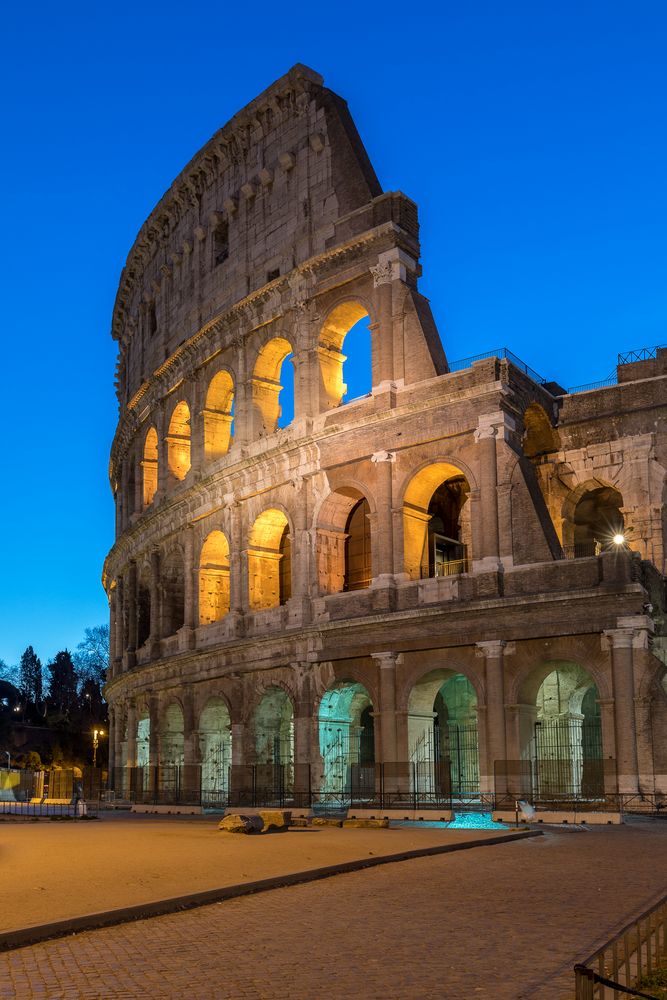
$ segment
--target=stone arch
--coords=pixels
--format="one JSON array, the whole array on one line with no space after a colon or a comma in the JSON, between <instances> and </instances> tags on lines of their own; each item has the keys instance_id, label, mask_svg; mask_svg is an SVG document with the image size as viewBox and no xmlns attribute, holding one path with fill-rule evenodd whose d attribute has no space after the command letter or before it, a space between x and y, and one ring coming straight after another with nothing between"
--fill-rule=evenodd
<instances>
[{"instance_id":1,"label":"stone arch","mask_svg":"<svg viewBox=\"0 0 667 1000\"><path fill-rule=\"evenodd\" d=\"M294 353L290 342L280 335L270 338L260 349L255 362L251 384L254 421L260 437L274 432L278 424L281 413L280 396L283 386L281 378L284 362Z\"/></svg>"},{"instance_id":2,"label":"stone arch","mask_svg":"<svg viewBox=\"0 0 667 1000\"><path fill-rule=\"evenodd\" d=\"M182 400L175 405L170 417L166 439L167 445L167 463L170 477L173 482L178 482L184 479L191 467L191 422L190 409L186 401Z\"/></svg>"},{"instance_id":3,"label":"stone arch","mask_svg":"<svg viewBox=\"0 0 667 1000\"><path fill-rule=\"evenodd\" d=\"M472 484L466 472L458 465L446 460L427 463L412 475L404 489L403 499L404 571L411 579L465 572L471 555L470 505L467 501Z\"/></svg>"},{"instance_id":4,"label":"stone arch","mask_svg":"<svg viewBox=\"0 0 667 1000\"><path fill-rule=\"evenodd\" d=\"M358 299L347 299L333 307L326 316L321 328L318 346L320 389L320 410L326 410L340 406L347 391L345 380L345 363L347 359L343 352L345 340L352 330L356 331L365 319L367 325L370 321L370 309ZM369 358L367 383L368 387L364 391L370 392L372 385L372 358Z\"/></svg>"},{"instance_id":5,"label":"stone arch","mask_svg":"<svg viewBox=\"0 0 667 1000\"><path fill-rule=\"evenodd\" d=\"M590 479L578 486L568 494L563 503L562 511L563 543L567 555L575 558L598 555L602 552L616 549L615 536L624 536L623 496L617 487L606 481L598 479Z\"/></svg>"},{"instance_id":6,"label":"stone arch","mask_svg":"<svg viewBox=\"0 0 667 1000\"><path fill-rule=\"evenodd\" d=\"M558 432L554 429L546 412L540 404L534 401L527 406L523 416L524 429L522 441L523 453L528 459L535 460L546 454L560 450L560 440Z\"/></svg>"},{"instance_id":7,"label":"stone arch","mask_svg":"<svg viewBox=\"0 0 667 1000\"><path fill-rule=\"evenodd\" d=\"M534 796L564 798L599 797L605 793L605 779L602 722L600 707L600 692L593 672L576 662L551 660L536 665L523 679L519 687L519 746L521 758L532 762Z\"/></svg>"},{"instance_id":8,"label":"stone arch","mask_svg":"<svg viewBox=\"0 0 667 1000\"><path fill-rule=\"evenodd\" d=\"M162 622L161 635L166 637L174 634L183 626L185 619L185 582L183 553L180 546L173 546L162 560L161 569Z\"/></svg>"},{"instance_id":9,"label":"stone arch","mask_svg":"<svg viewBox=\"0 0 667 1000\"><path fill-rule=\"evenodd\" d=\"M279 765L292 765L294 758L294 700L283 685L275 684L266 687L256 705L253 715L254 754L258 764Z\"/></svg>"},{"instance_id":10,"label":"stone arch","mask_svg":"<svg viewBox=\"0 0 667 1000\"><path fill-rule=\"evenodd\" d=\"M360 784L368 784L371 790L374 786L375 742L373 703L368 689L357 680L341 680L324 692L320 698L317 711L319 750L321 761L320 794L326 797L345 798ZM364 780L365 770L372 773L365 776L370 780Z\"/></svg>"},{"instance_id":11,"label":"stone arch","mask_svg":"<svg viewBox=\"0 0 667 1000\"><path fill-rule=\"evenodd\" d=\"M141 464L142 470L142 482L143 508L145 509L153 503L158 486L158 436L155 426L151 426L144 437L143 456Z\"/></svg>"},{"instance_id":12,"label":"stone arch","mask_svg":"<svg viewBox=\"0 0 667 1000\"><path fill-rule=\"evenodd\" d=\"M147 705L143 704L137 707L136 724L136 763L138 767L147 768L150 763L150 713Z\"/></svg>"},{"instance_id":13,"label":"stone arch","mask_svg":"<svg viewBox=\"0 0 667 1000\"><path fill-rule=\"evenodd\" d=\"M146 643L150 637L151 611L151 572L149 563L144 563L139 567L137 575L137 648L141 648Z\"/></svg>"},{"instance_id":14,"label":"stone arch","mask_svg":"<svg viewBox=\"0 0 667 1000\"><path fill-rule=\"evenodd\" d=\"M161 767L180 767L184 762L184 714L182 705L178 699L172 698L164 707L161 715L159 737L159 763Z\"/></svg>"},{"instance_id":15,"label":"stone arch","mask_svg":"<svg viewBox=\"0 0 667 1000\"><path fill-rule=\"evenodd\" d=\"M225 804L228 798L230 769L232 762L232 739L230 710L226 699L218 695L212 695L207 698L200 712L198 726L201 767L201 782L202 804L209 807Z\"/></svg>"},{"instance_id":16,"label":"stone arch","mask_svg":"<svg viewBox=\"0 0 667 1000\"><path fill-rule=\"evenodd\" d=\"M431 765L447 762L450 769L452 792L457 797L475 795L479 792L480 770L479 766L478 693L476 685L467 675L449 667L428 670L415 681L408 696L408 750L411 762L423 770L423 777L434 782L439 776L436 768L429 770Z\"/></svg>"},{"instance_id":17,"label":"stone arch","mask_svg":"<svg viewBox=\"0 0 667 1000\"><path fill-rule=\"evenodd\" d=\"M230 610L230 565L229 544L226 536L221 530L213 530L207 536L202 545L199 562L199 624L203 625L221 620Z\"/></svg>"},{"instance_id":18,"label":"stone arch","mask_svg":"<svg viewBox=\"0 0 667 1000\"><path fill-rule=\"evenodd\" d=\"M232 436L234 396L234 382L231 372L227 369L221 369L211 378L207 390L204 409L202 413L204 428L204 450L205 460L209 461L214 460L225 455L229 449Z\"/></svg>"},{"instance_id":19,"label":"stone arch","mask_svg":"<svg viewBox=\"0 0 667 1000\"><path fill-rule=\"evenodd\" d=\"M291 539L292 533L288 517L285 512L277 507L272 507L262 512L256 519L250 531L248 553L248 587L249 603L252 610L259 610L276 607L286 603L291 595Z\"/></svg>"},{"instance_id":20,"label":"stone arch","mask_svg":"<svg viewBox=\"0 0 667 1000\"><path fill-rule=\"evenodd\" d=\"M316 549L319 592L325 594L360 589L369 586L372 578L371 537L370 517L371 507L366 494L354 486L343 486L330 493L319 509L316 533Z\"/></svg>"}]
</instances>

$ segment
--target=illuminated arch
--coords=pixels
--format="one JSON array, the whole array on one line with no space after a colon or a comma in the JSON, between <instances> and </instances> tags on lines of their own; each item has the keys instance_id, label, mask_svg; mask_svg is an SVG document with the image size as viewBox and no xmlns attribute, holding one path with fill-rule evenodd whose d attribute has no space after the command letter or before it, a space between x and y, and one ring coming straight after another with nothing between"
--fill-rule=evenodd
<instances>
[{"instance_id":1,"label":"illuminated arch","mask_svg":"<svg viewBox=\"0 0 667 1000\"><path fill-rule=\"evenodd\" d=\"M159 762L160 766L179 767L184 763L184 717L181 705L175 700L168 704L162 718L162 723L160 731Z\"/></svg>"},{"instance_id":2,"label":"illuminated arch","mask_svg":"<svg viewBox=\"0 0 667 1000\"><path fill-rule=\"evenodd\" d=\"M358 488L342 487L328 496L321 507L318 518L317 537L317 560L319 589L322 594L361 589L370 585L372 572L370 515L371 509L367 497Z\"/></svg>"},{"instance_id":3,"label":"illuminated arch","mask_svg":"<svg viewBox=\"0 0 667 1000\"><path fill-rule=\"evenodd\" d=\"M318 346L320 378L320 390L321 410L339 407L347 390L344 378L344 364L347 359L343 353L343 346L348 333L364 320L370 320L368 309L356 300L349 300L335 307L327 317L322 327ZM372 377L369 369L367 380L367 392L372 388Z\"/></svg>"},{"instance_id":4,"label":"illuminated arch","mask_svg":"<svg viewBox=\"0 0 667 1000\"><path fill-rule=\"evenodd\" d=\"M294 757L294 708L291 698L282 687L272 686L266 689L254 713L255 756L258 764L279 765L292 765Z\"/></svg>"},{"instance_id":5,"label":"illuminated arch","mask_svg":"<svg viewBox=\"0 0 667 1000\"><path fill-rule=\"evenodd\" d=\"M206 702L200 714L198 727L201 761L201 781L202 805L210 807L225 805L227 801L229 780L229 772L232 761L231 751L232 745L231 723L228 705L221 697L212 696Z\"/></svg>"},{"instance_id":6,"label":"illuminated arch","mask_svg":"<svg viewBox=\"0 0 667 1000\"><path fill-rule=\"evenodd\" d=\"M190 411L188 405L185 401L180 401L175 407L172 413L166 438L167 444L167 461L170 474L177 482L183 480L191 467L191 444Z\"/></svg>"},{"instance_id":7,"label":"illuminated arch","mask_svg":"<svg viewBox=\"0 0 667 1000\"><path fill-rule=\"evenodd\" d=\"M253 410L260 435L273 433L277 426L281 414L280 395L282 388L281 375L284 361L293 353L289 341L281 337L275 337L267 342L260 350L256 361L251 384L252 392Z\"/></svg>"},{"instance_id":8,"label":"illuminated arch","mask_svg":"<svg viewBox=\"0 0 667 1000\"><path fill-rule=\"evenodd\" d=\"M201 548L199 567L199 624L207 624L220 620L230 611L230 579L229 544L224 532L215 529L206 538Z\"/></svg>"},{"instance_id":9,"label":"illuminated arch","mask_svg":"<svg viewBox=\"0 0 667 1000\"><path fill-rule=\"evenodd\" d=\"M319 749L322 760L321 792L327 795L344 796L350 792L353 780L355 786L366 785L371 793L374 789L375 773L375 744L373 706L370 694L363 684L351 680L339 682L324 693L319 704L318 716Z\"/></svg>"},{"instance_id":10,"label":"illuminated arch","mask_svg":"<svg viewBox=\"0 0 667 1000\"><path fill-rule=\"evenodd\" d=\"M560 442L558 433L552 426L545 410L540 404L533 402L527 408L523 417L524 428L523 441L523 451L526 457L534 460L543 455L559 450Z\"/></svg>"},{"instance_id":11,"label":"illuminated arch","mask_svg":"<svg viewBox=\"0 0 667 1000\"><path fill-rule=\"evenodd\" d=\"M233 419L234 385L231 374L226 370L221 370L211 379L206 396L205 407L202 414L204 423L204 451L206 460L213 460L226 454L230 446Z\"/></svg>"},{"instance_id":12,"label":"illuminated arch","mask_svg":"<svg viewBox=\"0 0 667 1000\"><path fill-rule=\"evenodd\" d=\"M424 467L411 478L404 493L403 510L404 545L404 570L411 579L464 572L470 555L470 540L469 508L466 502L470 488L467 476L459 467L449 462L441 461Z\"/></svg>"},{"instance_id":13,"label":"illuminated arch","mask_svg":"<svg viewBox=\"0 0 667 1000\"><path fill-rule=\"evenodd\" d=\"M282 510L271 508L260 514L254 523L250 534L248 554L248 590L250 607L254 610L273 608L285 603L291 595L291 539L288 519Z\"/></svg>"},{"instance_id":14,"label":"illuminated arch","mask_svg":"<svg viewBox=\"0 0 667 1000\"><path fill-rule=\"evenodd\" d=\"M143 506L145 510L152 503L158 488L158 436L155 427L151 425L145 437L142 462L143 492Z\"/></svg>"},{"instance_id":15,"label":"illuminated arch","mask_svg":"<svg viewBox=\"0 0 667 1000\"><path fill-rule=\"evenodd\" d=\"M605 550L612 550L616 547L613 540L616 535L624 535L623 497L619 490L607 482L595 479L582 484L569 494L563 504L563 544L566 550L566 554L575 557L594 556Z\"/></svg>"}]
</instances>

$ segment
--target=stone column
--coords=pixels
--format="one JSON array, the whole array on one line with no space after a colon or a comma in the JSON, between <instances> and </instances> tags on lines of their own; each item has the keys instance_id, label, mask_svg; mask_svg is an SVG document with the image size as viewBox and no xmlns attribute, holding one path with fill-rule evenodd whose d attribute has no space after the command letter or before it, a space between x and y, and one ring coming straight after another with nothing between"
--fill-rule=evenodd
<instances>
[{"instance_id":1,"label":"stone column","mask_svg":"<svg viewBox=\"0 0 667 1000\"><path fill-rule=\"evenodd\" d=\"M149 700L149 765L155 767L159 762L160 738L160 723L159 702L158 695L151 693Z\"/></svg>"},{"instance_id":2,"label":"stone column","mask_svg":"<svg viewBox=\"0 0 667 1000\"><path fill-rule=\"evenodd\" d=\"M128 642L126 654L126 661L128 669L134 667L136 663L137 631L137 576L136 563L132 560L129 564L127 575L127 585L126 598L128 621Z\"/></svg>"},{"instance_id":3,"label":"stone column","mask_svg":"<svg viewBox=\"0 0 667 1000\"><path fill-rule=\"evenodd\" d=\"M375 266L370 268L376 293L377 323L371 326L372 350L373 387L380 387L385 383L390 383L393 378L393 334L392 311L392 286L393 268L390 260L381 261Z\"/></svg>"},{"instance_id":4,"label":"stone column","mask_svg":"<svg viewBox=\"0 0 667 1000\"><path fill-rule=\"evenodd\" d=\"M638 775L634 699L633 646L635 630L631 628L617 628L603 632L603 645L610 653L614 700L614 716L616 743L616 758L618 789L619 793L632 794L638 792Z\"/></svg>"},{"instance_id":5,"label":"stone column","mask_svg":"<svg viewBox=\"0 0 667 1000\"><path fill-rule=\"evenodd\" d=\"M157 659L161 654L160 641L161 637L160 592L160 557L158 549L152 549L150 555L150 566L151 570L150 587L150 653L151 659Z\"/></svg>"},{"instance_id":6,"label":"stone column","mask_svg":"<svg viewBox=\"0 0 667 1000\"><path fill-rule=\"evenodd\" d=\"M158 437L158 459L157 492L153 502L154 505L167 495L169 486L168 449L166 438L167 432L167 428L165 425L165 412L164 401L161 401L158 408L154 411L155 424Z\"/></svg>"},{"instance_id":7,"label":"stone column","mask_svg":"<svg viewBox=\"0 0 667 1000\"><path fill-rule=\"evenodd\" d=\"M379 667L379 680L380 702L379 708L380 728L380 744L383 764L396 762L397 748L396 687L396 668L399 654L391 651L370 654ZM375 712L376 720L379 714Z\"/></svg>"},{"instance_id":8,"label":"stone column","mask_svg":"<svg viewBox=\"0 0 667 1000\"><path fill-rule=\"evenodd\" d=\"M119 596L118 591L118 581L115 581L115 586L111 587L109 594L109 619L110 623L109 634L109 668L108 681L112 680L117 673L120 665L122 653L122 644L119 648L118 641L118 621L119 615L118 600Z\"/></svg>"},{"instance_id":9,"label":"stone column","mask_svg":"<svg viewBox=\"0 0 667 1000\"><path fill-rule=\"evenodd\" d=\"M297 695L294 707L294 738L295 774L294 787L296 803L299 807L304 808L310 805L310 793L312 785L311 764L312 755L311 738L312 700L310 678L311 665L306 661L295 661L291 665L295 673L295 687Z\"/></svg>"},{"instance_id":10,"label":"stone column","mask_svg":"<svg viewBox=\"0 0 667 1000\"><path fill-rule=\"evenodd\" d=\"M475 439L479 453L480 511L481 539L473 539L475 556L474 567L481 570L497 569L499 564L499 540L497 498L496 427L492 424L483 422L481 417L475 435Z\"/></svg>"},{"instance_id":11,"label":"stone column","mask_svg":"<svg viewBox=\"0 0 667 1000\"><path fill-rule=\"evenodd\" d=\"M225 498L229 510L230 530L230 608L229 619L231 633L238 636L242 634L244 609L247 605L247 579L244 580L243 569L243 529L242 508L231 493Z\"/></svg>"},{"instance_id":12,"label":"stone column","mask_svg":"<svg viewBox=\"0 0 667 1000\"><path fill-rule=\"evenodd\" d=\"M184 531L184 622L183 627L180 631L179 648L184 649L194 648L195 642L194 628L196 619L194 573L194 534L192 529L189 525Z\"/></svg>"},{"instance_id":13,"label":"stone column","mask_svg":"<svg viewBox=\"0 0 667 1000\"><path fill-rule=\"evenodd\" d=\"M137 716L137 710L135 702L132 700L128 703L127 712L127 739L126 762L128 767L135 767L137 762L137 727L138 723Z\"/></svg>"},{"instance_id":14,"label":"stone column","mask_svg":"<svg viewBox=\"0 0 667 1000\"><path fill-rule=\"evenodd\" d=\"M108 765L109 785L113 788L113 779L115 764L117 757L117 742L118 738L116 712L114 708L109 708L109 715L108 752Z\"/></svg>"},{"instance_id":15,"label":"stone column","mask_svg":"<svg viewBox=\"0 0 667 1000\"><path fill-rule=\"evenodd\" d=\"M385 585L393 581L393 528L392 505L393 499L392 474L395 457L395 452L380 451L371 456L371 461L376 467L376 495L377 509L375 539L372 540L372 553L374 558L373 573L373 584Z\"/></svg>"},{"instance_id":16,"label":"stone column","mask_svg":"<svg viewBox=\"0 0 667 1000\"><path fill-rule=\"evenodd\" d=\"M485 663L486 723L487 727L486 738L487 747L484 776L480 773L480 790L494 789L497 795L503 795L507 790L506 782L501 780L499 788L494 781L495 761L507 761L507 748L505 714L504 669L504 654L514 652L512 647L506 649L507 643L502 640L491 640L476 643L476 654L484 658Z\"/></svg>"}]
</instances>

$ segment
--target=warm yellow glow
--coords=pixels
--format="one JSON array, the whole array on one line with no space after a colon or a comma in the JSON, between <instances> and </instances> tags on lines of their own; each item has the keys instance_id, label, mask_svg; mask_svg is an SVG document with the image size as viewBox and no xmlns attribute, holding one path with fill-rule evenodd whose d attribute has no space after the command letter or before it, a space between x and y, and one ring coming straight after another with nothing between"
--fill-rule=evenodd
<instances>
[{"instance_id":1,"label":"warm yellow glow","mask_svg":"<svg viewBox=\"0 0 667 1000\"><path fill-rule=\"evenodd\" d=\"M283 338L278 337L269 341L259 352L253 373L252 386L253 407L261 425L266 433L271 433L275 430L280 413L279 397L282 386L280 381L282 365L288 355L292 353L292 348L289 342Z\"/></svg>"},{"instance_id":2,"label":"warm yellow glow","mask_svg":"<svg viewBox=\"0 0 667 1000\"><path fill-rule=\"evenodd\" d=\"M343 365L346 359L342 351L344 340L350 329L361 319L368 316L367 310L357 302L351 301L342 304L333 310L326 320L321 330L319 349L320 375L320 393L323 409L338 407L347 388L343 380Z\"/></svg>"},{"instance_id":3,"label":"warm yellow glow","mask_svg":"<svg viewBox=\"0 0 667 1000\"><path fill-rule=\"evenodd\" d=\"M428 509L435 490L444 482L451 478L464 475L461 470L452 464L445 462L438 462L424 468L412 478L405 492L403 508L404 522L404 570L411 579L420 579L428 530L429 516Z\"/></svg>"},{"instance_id":4,"label":"warm yellow glow","mask_svg":"<svg viewBox=\"0 0 667 1000\"><path fill-rule=\"evenodd\" d=\"M176 406L172 414L167 435L168 457L168 468L172 476L179 481L184 479L191 466L190 447L190 411L186 402L181 401Z\"/></svg>"},{"instance_id":5,"label":"warm yellow glow","mask_svg":"<svg viewBox=\"0 0 667 1000\"><path fill-rule=\"evenodd\" d=\"M156 429L151 426L146 435L142 462L143 482L143 504L145 510L152 502L156 494L158 483L158 438Z\"/></svg>"},{"instance_id":6,"label":"warm yellow glow","mask_svg":"<svg viewBox=\"0 0 667 1000\"><path fill-rule=\"evenodd\" d=\"M232 376L228 371L224 370L217 373L210 382L206 397L205 408L203 412L205 456L208 461L222 456L227 453L230 445L234 391Z\"/></svg>"},{"instance_id":7,"label":"warm yellow glow","mask_svg":"<svg viewBox=\"0 0 667 1000\"><path fill-rule=\"evenodd\" d=\"M255 610L277 607L281 604L280 585L280 545L283 534L288 522L285 514L276 509L270 509L263 512L256 520L250 533L248 556L248 582L250 607Z\"/></svg>"},{"instance_id":8,"label":"warm yellow glow","mask_svg":"<svg viewBox=\"0 0 667 1000\"><path fill-rule=\"evenodd\" d=\"M619 546L625 544L625 536L622 534L615 534L613 538L613 543Z\"/></svg>"},{"instance_id":9,"label":"warm yellow glow","mask_svg":"<svg viewBox=\"0 0 667 1000\"><path fill-rule=\"evenodd\" d=\"M230 611L230 583L229 544L223 532L215 530L208 535L202 547L200 558L199 587L199 624L207 624L220 620Z\"/></svg>"}]
</instances>

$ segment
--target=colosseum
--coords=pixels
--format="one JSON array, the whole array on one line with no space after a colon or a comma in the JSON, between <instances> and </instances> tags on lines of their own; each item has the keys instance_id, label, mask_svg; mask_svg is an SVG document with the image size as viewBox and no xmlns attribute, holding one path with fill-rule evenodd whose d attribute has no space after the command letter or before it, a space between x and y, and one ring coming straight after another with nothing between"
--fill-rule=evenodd
<instances>
[{"instance_id":1,"label":"colosseum","mask_svg":"<svg viewBox=\"0 0 667 1000\"><path fill-rule=\"evenodd\" d=\"M653 348L620 358L615 379L571 392L541 377L506 349L449 363L420 283L418 207L402 192L383 192L344 101L313 71L298 64L228 122L191 160L143 224L122 271L111 327L119 348L117 386L120 414L111 454L110 479L116 506L116 540L102 574L111 616L111 660L106 692L110 710L110 766L117 793L139 801L195 802L202 806L290 804L314 808L398 809L404 814L529 798L540 808L667 804L666 567L667 349ZM368 385L352 399L345 380L363 367L364 339L369 343Z\"/></svg>"}]
</instances>

